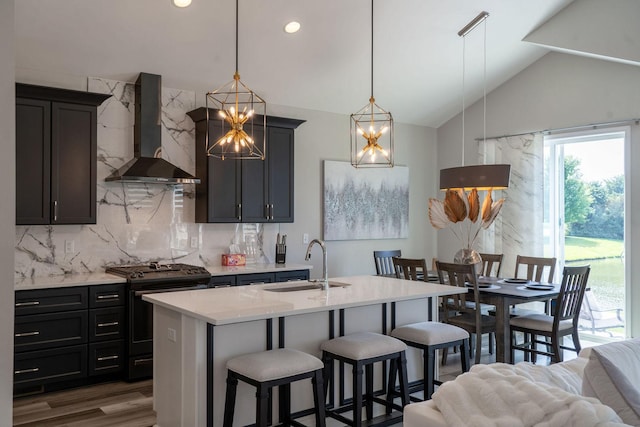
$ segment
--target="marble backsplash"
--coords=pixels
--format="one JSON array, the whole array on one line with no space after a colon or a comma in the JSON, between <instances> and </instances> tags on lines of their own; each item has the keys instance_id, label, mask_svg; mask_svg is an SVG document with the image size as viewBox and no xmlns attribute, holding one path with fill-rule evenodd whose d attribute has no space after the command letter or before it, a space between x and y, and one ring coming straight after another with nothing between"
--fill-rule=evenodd
<instances>
[{"instance_id":1,"label":"marble backsplash","mask_svg":"<svg viewBox=\"0 0 640 427\"><path fill-rule=\"evenodd\" d=\"M220 265L220 254L227 252L232 242L244 249L246 240L249 261L270 262L274 255L262 249L275 246L263 244L264 240L274 243L278 224L194 224L195 184L176 185L106 182L104 178L133 157L134 96L135 84L98 78L89 78L88 91L114 95L98 107L97 188L97 224L87 225L16 226L15 263L15 278L20 278L102 271L108 265L145 263L150 261L179 262L200 265ZM162 88L162 157L195 175L195 123L185 114L196 107L196 92Z\"/></svg>"}]
</instances>

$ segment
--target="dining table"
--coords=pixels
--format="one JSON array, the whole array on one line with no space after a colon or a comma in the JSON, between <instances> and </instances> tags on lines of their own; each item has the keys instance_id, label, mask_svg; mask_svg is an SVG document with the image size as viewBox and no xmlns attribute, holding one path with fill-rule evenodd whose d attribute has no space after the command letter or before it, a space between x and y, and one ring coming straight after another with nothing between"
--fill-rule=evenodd
<instances>
[{"instance_id":1,"label":"dining table","mask_svg":"<svg viewBox=\"0 0 640 427\"><path fill-rule=\"evenodd\" d=\"M538 301L550 301L559 295L561 285L535 282L522 279L479 277L478 281L480 303L488 304L495 306L496 326L496 362L512 363L510 347L511 340L510 325L510 307L514 305Z\"/></svg>"},{"instance_id":2,"label":"dining table","mask_svg":"<svg viewBox=\"0 0 640 427\"><path fill-rule=\"evenodd\" d=\"M510 347L511 338L510 329L511 306L519 304L540 301L545 302L555 298L559 295L561 284L555 284L541 283L523 279L503 278L478 276L480 303L495 306L496 326L495 338L496 342L496 362L512 363ZM428 271L427 282L438 282L437 274L433 271ZM424 275L419 275L418 280L424 280ZM395 275L387 275L388 278Z\"/></svg>"}]
</instances>

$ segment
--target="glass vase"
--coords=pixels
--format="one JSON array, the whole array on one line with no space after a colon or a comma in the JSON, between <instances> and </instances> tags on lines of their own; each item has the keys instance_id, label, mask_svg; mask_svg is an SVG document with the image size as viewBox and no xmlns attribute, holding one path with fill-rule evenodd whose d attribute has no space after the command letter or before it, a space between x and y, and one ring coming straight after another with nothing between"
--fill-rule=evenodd
<instances>
[{"instance_id":1,"label":"glass vase","mask_svg":"<svg viewBox=\"0 0 640 427\"><path fill-rule=\"evenodd\" d=\"M455 253L454 259L454 263L463 264L475 264L476 275L481 275L483 266L481 257L479 253L473 249L468 248L464 248Z\"/></svg>"}]
</instances>

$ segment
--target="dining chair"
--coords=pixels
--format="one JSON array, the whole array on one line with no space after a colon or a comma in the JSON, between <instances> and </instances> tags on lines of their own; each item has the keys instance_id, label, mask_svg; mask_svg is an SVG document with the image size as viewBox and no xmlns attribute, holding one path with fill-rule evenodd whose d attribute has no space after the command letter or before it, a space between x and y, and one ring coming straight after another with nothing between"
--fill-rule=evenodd
<instances>
[{"instance_id":1,"label":"dining chair","mask_svg":"<svg viewBox=\"0 0 640 427\"><path fill-rule=\"evenodd\" d=\"M514 278L519 278L519 275L521 267L526 267L526 274L525 279L540 282L543 280L544 269L548 266L548 274L545 280L548 284L553 282L557 259L554 257L536 257L517 255L515 269Z\"/></svg>"},{"instance_id":2,"label":"dining chair","mask_svg":"<svg viewBox=\"0 0 640 427\"><path fill-rule=\"evenodd\" d=\"M392 259L393 269L397 278L417 281L415 280L427 281L428 276L425 258L420 259L402 258L398 256L394 256Z\"/></svg>"},{"instance_id":3,"label":"dining chair","mask_svg":"<svg viewBox=\"0 0 640 427\"><path fill-rule=\"evenodd\" d=\"M481 310L475 307L481 307L480 303L478 283L474 264L461 264L437 262L437 269L440 283L448 282L449 286L457 286L467 288L470 292L453 295L446 299L446 306L443 311L443 322L458 326L471 334L475 334L475 364L480 363L482 340L482 335L496 332L496 322L495 317L482 314ZM472 354L474 346L470 346ZM475 304L467 304L471 301Z\"/></svg>"},{"instance_id":4,"label":"dining chair","mask_svg":"<svg viewBox=\"0 0 640 427\"><path fill-rule=\"evenodd\" d=\"M540 313L517 316L510 319L511 349L511 356L514 361L515 350L520 350L532 355L539 354L551 357L551 363L559 362L563 360L562 350L566 349L580 353L581 347L578 332L578 321L590 271L590 265L574 267L564 267L561 288L555 304L552 315ZM562 340L566 335L571 335L575 347L564 346ZM516 332L520 332L531 338L518 344ZM546 350L538 350L538 344L544 345ZM545 340L538 340L539 336Z\"/></svg>"},{"instance_id":5,"label":"dining chair","mask_svg":"<svg viewBox=\"0 0 640 427\"><path fill-rule=\"evenodd\" d=\"M401 250L383 250L379 251L373 251L374 261L377 275L391 275L395 274L392 259L394 257L401 257Z\"/></svg>"},{"instance_id":6,"label":"dining chair","mask_svg":"<svg viewBox=\"0 0 640 427\"><path fill-rule=\"evenodd\" d=\"M482 260L482 270L481 275L487 277L500 277L501 267L504 255L502 254L497 254L479 253Z\"/></svg>"}]
</instances>

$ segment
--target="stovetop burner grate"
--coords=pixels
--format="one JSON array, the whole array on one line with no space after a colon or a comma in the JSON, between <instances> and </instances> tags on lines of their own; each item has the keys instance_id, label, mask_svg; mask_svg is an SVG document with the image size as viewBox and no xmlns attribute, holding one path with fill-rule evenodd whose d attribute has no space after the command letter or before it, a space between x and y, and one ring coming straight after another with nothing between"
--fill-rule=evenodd
<instances>
[{"instance_id":1,"label":"stovetop burner grate","mask_svg":"<svg viewBox=\"0 0 640 427\"><path fill-rule=\"evenodd\" d=\"M141 265L132 265L114 266L106 268L106 273L113 274L127 279L128 283L132 284L139 283L144 283L148 285L158 284L185 283L207 283L211 275L204 267L186 264L176 263L163 264L154 262L153 263Z\"/></svg>"}]
</instances>

